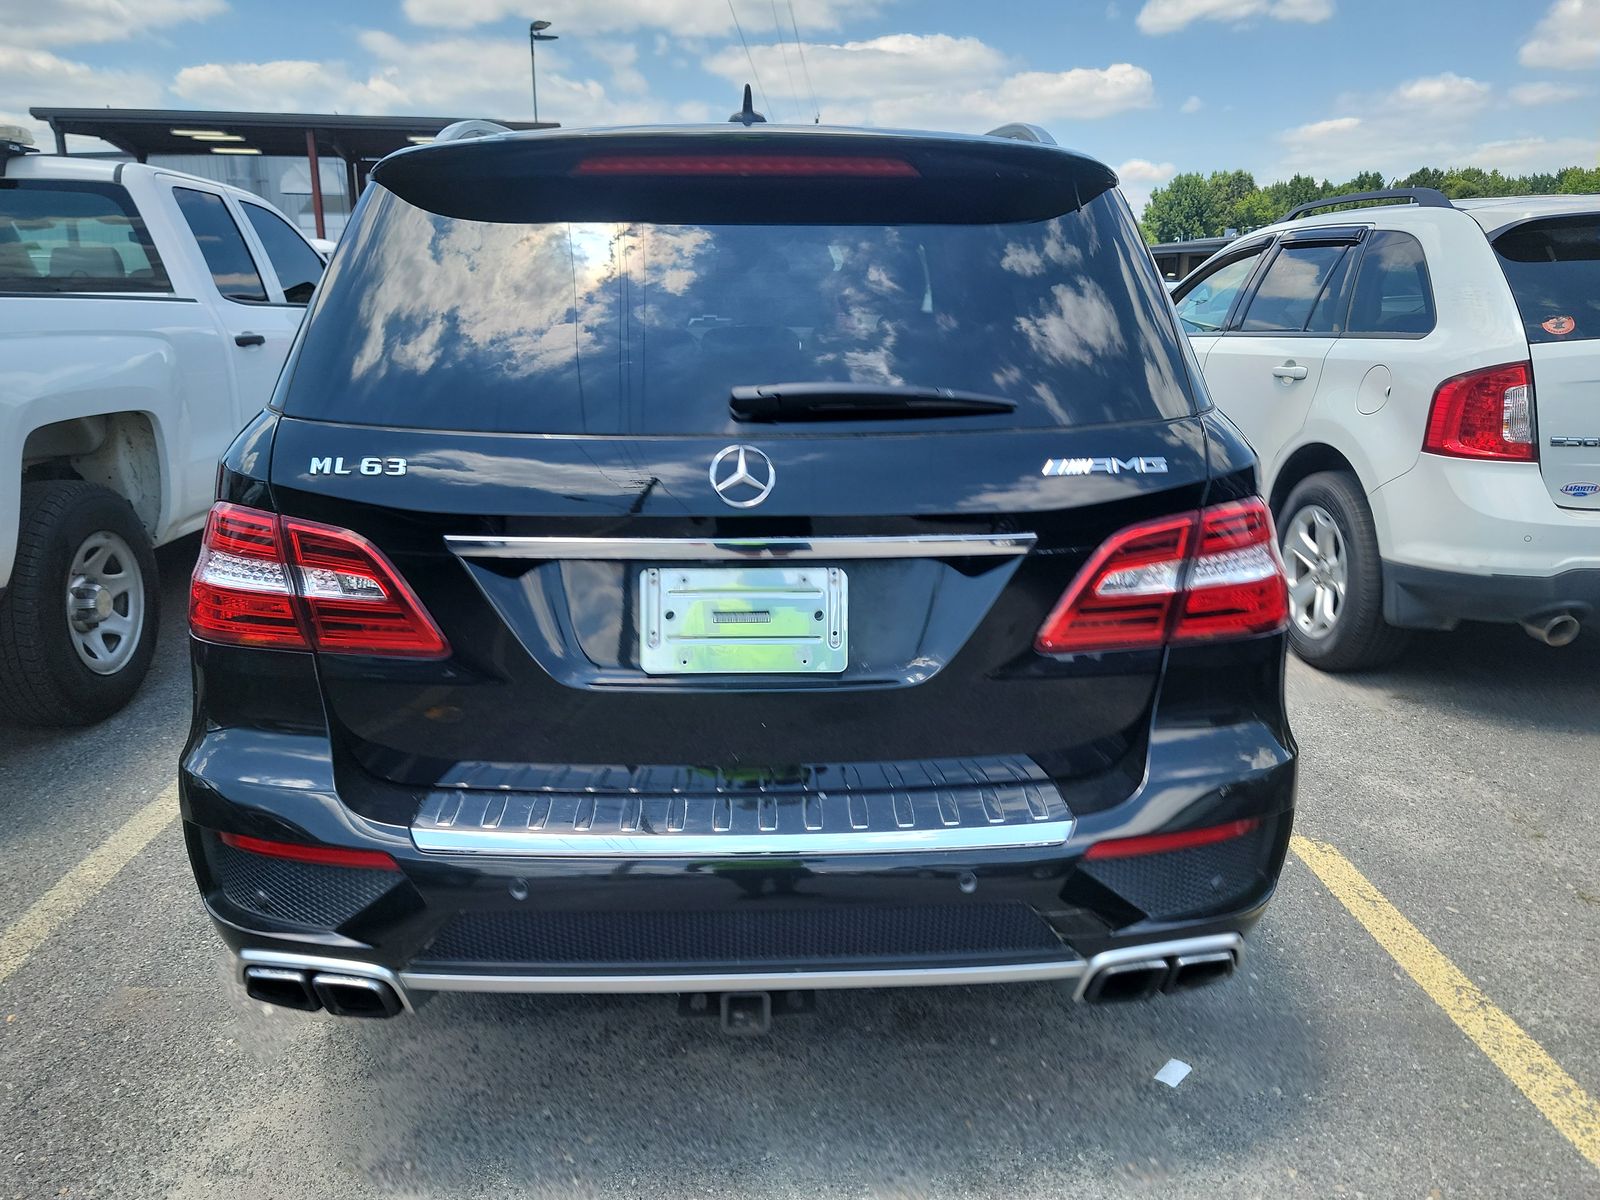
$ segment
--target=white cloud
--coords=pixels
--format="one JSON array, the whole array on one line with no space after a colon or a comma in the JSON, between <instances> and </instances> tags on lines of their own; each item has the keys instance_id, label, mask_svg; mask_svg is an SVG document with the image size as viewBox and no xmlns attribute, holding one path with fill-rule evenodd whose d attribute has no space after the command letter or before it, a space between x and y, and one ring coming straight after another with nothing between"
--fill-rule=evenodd
<instances>
[{"instance_id":1,"label":"white cloud","mask_svg":"<svg viewBox=\"0 0 1600 1200\"><path fill-rule=\"evenodd\" d=\"M1147 34L1165 34L1179 31L1195 21L1210 20L1238 23L1261 17L1282 21L1317 23L1328 20L1334 13L1334 0L1147 0L1135 19L1138 29Z\"/></svg>"},{"instance_id":2,"label":"white cloud","mask_svg":"<svg viewBox=\"0 0 1600 1200\"><path fill-rule=\"evenodd\" d=\"M1515 86L1511 88L1508 94L1513 103L1526 107L1568 102L1592 95L1592 89L1579 85L1540 81Z\"/></svg>"},{"instance_id":3,"label":"white cloud","mask_svg":"<svg viewBox=\"0 0 1600 1200\"><path fill-rule=\"evenodd\" d=\"M706 0L610 0L600 5L588 0L540 0L538 15L553 22L557 35L565 23L586 34L624 32L642 28L665 29L677 36L733 36L734 24L727 4ZM404 0L404 14L415 24L437 27L466 28L511 17L526 17L530 7L524 0ZM801 29L838 29L843 18L859 19L876 11L880 5L872 0L793 0L794 19ZM771 13L764 5L746 5L739 15L748 36L766 36L771 26ZM788 8L784 8L780 24L787 27Z\"/></svg>"},{"instance_id":4,"label":"white cloud","mask_svg":"<svg viewBox=\"0 0 1600 1200\"><path fill-rule=\"evenodd\" d=\"M97 69L44 50L9 46L0 41L0 123L21 125L31 131L41 148L53 148L53 137L46 123L35 121L28 112L29 107L87 107L105 105L124 107L155 107L161 105L162 87L156 78L139 72ZM96 139L75 140L72 148L107 148Z\"/></svg>"},{"instance_id":5,"label":"white cloud","mask_svg":"<svg viewBox=\"0 0 1600 1200\"><path fill-rule=\"evenodd\" d=\"M1424 77L1402 83L1388 97L1391 106L1413 109L1427 109L1452 112L1458 114L1480 108L1487 102L1491 89L1489 84L1447 72L1436 76Z\"/></svg>"},{"instance_id":6,"label":"white cloud","mask_svg":"<svg viewBox=\"0 0 1600 1200\"><path fill-rule=\"evenodd\" d=\"M1442 76L1403 84L1392 92L1374 98L1359 112L1297 126L1278 135L1284 157L1257 178L1284 178L1296 171L1337 181L1364 170L1377 170L1392 178L1423 166L1446 167L1471 165L1515 174L1593 161L1600 150L1600 142L1588 137L1516 137L1487 141L1479 134L1477 113L1488 97L1487 87L1470 80Z\"/></svg>"},{"instance_id":7,"label":"white cloud","mask_svg":"<svg viewBox=\"0 0 1600 1200\"><path fill-rule=\"evenodd\" d=\"M1578 70L1600 67L1600 0L1555 0L1520 49L1519 60L1523 66Z\"/></svg>"},{"instance_id":8,"label":"white cloud","mask_svg":"<svg viewBox=\"0 0 1600 1200\"><path fill-rule=\"evenodd\" d=\"M198 107L361 113L403 112L513 119L532 117L526 46L518 39L445 38L410 43L386 32L364 31L355 40L371 61L363 68L353 68L345 60L295 60L199 64L180 69L172 85L173 94ZM559 49L541 49L539 81L541 118L571 125L624 123L668 119L668 107L632 90L626 99L614 98L598 80L575 77L566 70ZM625 62L620 78L628 80Z\"/></svg>"},{"instance_id":9,"label":"white cloud","mask_svg":"<svg viewBox=\"0 0 1600 1200\"><path fill-rule=\"evenodd\" d=\"M165 26L216 15L227 8L223 0L0 0L0 38L7 46L38 47L123 41Z\"/></svg>"},{"instance_id":10,"label":"white cloud","mask_svg":"<svg viewBox=\"0 0 1600 1200\"><path fill-rule=\"evenodd\" d=\"M1184 101L1180 107L1180 112L1184 114L1192 114L1200 111L1204 106L1204 101L1197 95L1191 95Z\"/></svg>"},{"instance_id":11,"label":"white cloud","mask_svg":"<svg viewBox=\"0 0 1600 1200\"><path fill-rule=\"evenodd\" d=\"M894 34L863 41L805 44L805 61L826 122L890 126L928 126L973 131L1010 120L1092 119L1154 104L1154 84L1146 69L1125 63L1053 72L1029 71L1010 73L1006 56L976 38L945 35ZM779 45L752 45L749 52L775 112L768 117L804 120L810 98L791 94ZM706 69L736 85L750 80L751 71L742 46L718 49L703 61Z\"/></svg>"},{"instance_id":12,"label":"white cloud","mask_svg":"<svg viewBox=\"0 0 1600 1200\"><path fill-rule=\"evenodd\" d=\"M1136 215L1141 214L1148 201L1152 189L1170 180L1177 173L1175 164L1168 162L1155 163L1144 159L1131 159L1115 167L1121 189Z\"/></svg>"},{"instance_id":13,"label":"white cloud","mask_svg":"<svg viewBox=\"0 0 1600 1200\"><path fill-rule=\"evenodd\" d=\"M637 66L639 55L638 47L628 42L595 41L586 43L585 48L589 54L603 62L611 69L613 85L620 91L632 94L643 94L649 91L649 83Z\"/></svg>"}]
</instances>

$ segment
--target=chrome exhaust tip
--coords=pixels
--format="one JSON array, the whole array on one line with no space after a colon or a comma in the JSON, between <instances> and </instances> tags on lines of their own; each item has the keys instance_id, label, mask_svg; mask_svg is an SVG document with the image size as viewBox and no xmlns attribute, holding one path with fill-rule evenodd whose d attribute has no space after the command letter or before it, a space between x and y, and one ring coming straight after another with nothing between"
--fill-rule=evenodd
<instances>
[{"instance_id":1,"label":"chrome exhaust tip","mask_svg":"<svg viewBox=\"0 0 1600 1200\"><path fill-rule=\"evenodd\" d=\"M318 1011L324 1004L313 989L309 973L305 971L263 966L250 966L245 969L244 980L247 995L256 1000L277 1006L308 1012Z\"/></svg>"},{"instance_id":2,"label":"chrome exhaust tip","mask_svg":"<svg viewBox=\"0 0 1600 1200\"><path fill-rule=\"evenodd\" d=\"M1131 1001L1150 997L1165 986L1169 973L1168 960L1157 958L1120 963L1105 967L1090 979L1082 997L1085 1001L1091 1003Z\"/></svg>"},{"instance_id":3,"label":"chrome exhaust tip","mask_svg":"<svg viewBox=\"0 0 1600 1200\"><path fill-rule=\"evenodd\" d=\"M1553 647L1563 647L1572 643L1578 636L1581 630L1581 624L1577 618L1570 613L1560 613L1548 617L1522 622L1522 627L1527 634L1536 640Z\"/></svg>"},{"instance_id":4,"label":"chrome exhaust tip","mask_svg":"<svg viewBox=\"0 0 1600 1200\"><path fill-rule=\"evenodd\" d=\"M399 996L389 984L380 980L358 976L318 973L312 977L311 984L315 996L330 1013L339 1016L363 1018L389 1018L398 1014L403 1007Z\"/></svg>"},{"instance_id":5,"label":"chrome exhaust tip","mask_svg":"<svg viewBox=\"0 0 1600 1200\"><path fill-rule=\"evenodd\" d=\"M1174 959L1171 972L1163 990L1169 993L1188 990L1227 978L1233 973L1237 962L1231 951L1181 956Z\"/></svg>"}]
</instances>

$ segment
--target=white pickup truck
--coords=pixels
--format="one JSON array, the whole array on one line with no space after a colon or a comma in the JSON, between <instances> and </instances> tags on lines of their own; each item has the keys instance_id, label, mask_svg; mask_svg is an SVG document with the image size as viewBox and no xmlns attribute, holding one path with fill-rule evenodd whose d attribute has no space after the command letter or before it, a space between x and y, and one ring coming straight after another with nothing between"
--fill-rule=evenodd
<instances>
[{"instance_id":1,"label":"white pickup truck","mask_svg":"<svg viewBox=\"0 0 1600 1200\"><path fill-rule=\"evenodd\" d=\"M56 725L98 721L128 702L151 661L158 622L155 547L201 528L212 498L219 456L243 424L266 403L324 263L321 257L276 209L244 191L154 166L25 153L17 132L0 131L0 716L22 723Z\"/></svg>"}]
</instances>

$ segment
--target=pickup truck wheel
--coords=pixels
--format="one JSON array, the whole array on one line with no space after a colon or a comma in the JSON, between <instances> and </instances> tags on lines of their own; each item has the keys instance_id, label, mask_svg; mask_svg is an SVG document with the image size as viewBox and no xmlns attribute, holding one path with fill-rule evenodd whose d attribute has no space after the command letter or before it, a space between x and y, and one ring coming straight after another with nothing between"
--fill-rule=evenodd
<instances>
[{"instance_id":1,"label":"pickup truck wheel","mask_svg":"<svg viewBox=\"0 0 1600 1200\"><path fill-rule=\"evenodd\" d=\"M1310 475L1292 490L1278 517L1281 548L1288 578L1290 616L1289 639L1297 655L1309 664L1325 671L1360 671L1382 666L1400 654L1409 640L1408 632L1389 625L1383 617L1381 565L1374 520L1358 480L1349 472L1327 472Z\"/></svg>"},{"instance_id":2,"label":"pickup truck wheel","mask_svg":"<svg viewBox=\"0 0 1600 1200\"><path fill-rule=\"evenodd\" d=\"M153 656L158 622L159 597L156 562L148 535L128 502L106 488L74 480L24 484L17 553L9 588L0 603L0 712L17 723L54 726L85 724L101 720L124 706L140 685Z\"/></svg>"}]
</instances>

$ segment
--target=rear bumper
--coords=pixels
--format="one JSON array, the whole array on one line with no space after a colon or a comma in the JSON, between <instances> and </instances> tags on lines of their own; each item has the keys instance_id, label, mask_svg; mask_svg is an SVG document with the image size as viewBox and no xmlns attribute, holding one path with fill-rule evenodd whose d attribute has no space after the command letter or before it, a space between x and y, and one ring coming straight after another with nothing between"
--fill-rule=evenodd
<instances>
[{"instance_id":1,"label":"rear bumper","mask_svg":"<svg viewBox=\"0 0 1600 1200\"><path fill-rule=\"evenodd\" d=\"M341 801L330 743L325 735L209 725L198 726L181 766L180 790L191 857L205 904L240 962L381 979L406 998L431 991L696 991L909 986L1054 979L1081 988L1110 952L1164 958L1167 943L1219 937L1232 954L1272 894L1290 836L1296 772L1295 750L1281 711L1281 638L1261 644L1263 708L1219 703L1219 673L1238 668L1238 651L1191 649L1181 670L1169 666L1141 757L1118 800L1078 806L1059 839L1049 843L842 853L737 854L684 857L481 853L418 849L412 828L365 818ZM227 861L220 833L384 852L398 865L394 871L321 867L283 871L253 859ZM1089 861L1084 853L1098 842L1237 824L1249 832L1213 845Z\"/></svg>"},{"instance_id":2,"label":"rear bumper","mask_svg":"<svg viewBox=\"0 0 1600 1200\"><path fill-rule=\"evenodd\" d=\"M1600 567L1567 571L1551 576L1498 574L1480 575L1387 562L1383 563L1385 619L1403 628L1451 629L1461 620L1497 622L1523 622L1568 613L1587 625L1600 621Z\"/></svg>"}]
</instances>

